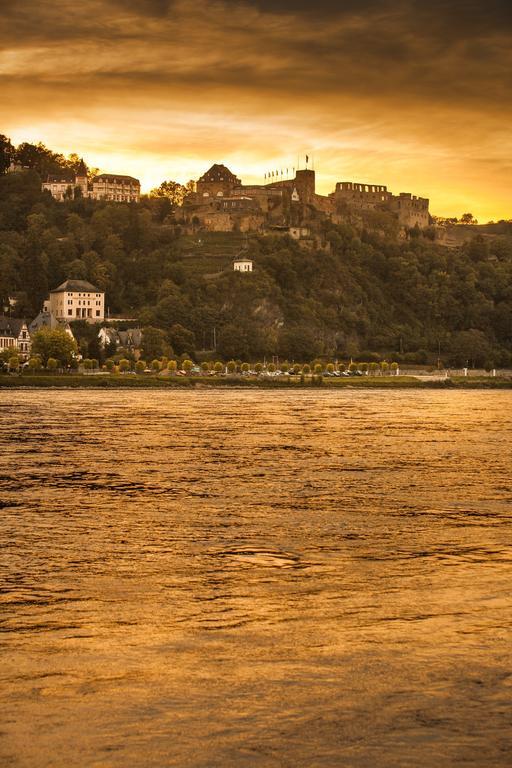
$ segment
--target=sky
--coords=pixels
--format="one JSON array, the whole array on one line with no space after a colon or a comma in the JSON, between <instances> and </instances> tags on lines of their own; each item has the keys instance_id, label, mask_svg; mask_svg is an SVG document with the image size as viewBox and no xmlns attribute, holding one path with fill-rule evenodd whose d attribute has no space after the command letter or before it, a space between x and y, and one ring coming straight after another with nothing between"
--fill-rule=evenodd
<instances>
[{"instance_id":1,"label":"sky","mask_svg":"<svg viewBox=\"0 0 512 768\"><path fill-rule=\"evenodd\" d=\"M260 182L267 171L304 165L306 153L314 160L318 191L327 195L338 180L385 184L394 194L404 191L430 198L430 213L449 217L471 211L480 221L512 217L512 2L495 0L221 0L2 0L0 31L0 130L16 143L41 141L57 152L82 154L89 164L114 173L126 173L140 178L144 192L168 178L182 182L197 178L214 162L224 163L246 183Z\"/></svg>"}]
</instances>

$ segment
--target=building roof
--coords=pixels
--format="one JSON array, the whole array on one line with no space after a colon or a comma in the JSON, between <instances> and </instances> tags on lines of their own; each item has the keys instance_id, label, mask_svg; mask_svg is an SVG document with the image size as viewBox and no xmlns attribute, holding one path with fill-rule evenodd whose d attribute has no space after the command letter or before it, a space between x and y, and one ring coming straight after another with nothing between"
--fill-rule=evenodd
<instances>
[{"instance_id":1,"label":"building roof","mask_svg":"<svg viewBox=\"0 0 512 768\"><path fill-rule=\"evenodd\" d=\"M49 312L42 310L32 321L29 326L30 333L32 334L43 328L48 328L52 330L58 328L65 330L72 335L69 324L65 319L61 319Z\"/></svg>"},{"instance_id":2,"label":"building roof","mask_svg":"<svg viewBox=\"0 0 512 768\"><path fill-rule=\"evenodd\" d=\"M18 319L5 316L0 316L0 335L14 338L18 338L22 329L25 324L26 326L26 321L22 319Z\"/></svg>"},{"instance_id":3,"label":"building roof","mask_svg":"<svg viewBox=\"0 0 512 768\"><path fill-rule=\"evenodd\" d=\"M214 164L207 172L200 177L199 182L230 182L234 184L241 184L240 180L223 164Z\"/></svg>"},{"instance_id":4,"label":"building roof","mask_svg":"<svg viewBox=\"0 0 512 768\"><path fill-rule=\"evenodd\" d=\"M84 292L105 293L87 281L81 280L68 279L56 288L50 291L50 293L69 292Z\"/></svg>"},{"instance_id":5,"label":"building roof","mask_svg":"<svg viewBox=\"0 0 512 768\"><path fill-rule=\"evenodd\" d=\"M74 184L75 180L75 173L71 170L62 169L57 173L48 174L46 178L46 183L65 183L70 185Z\"/></svg>"},{"instance_id":6,"label":"building roof","mask_svg":"<svg viewBox=\"0 0 512 768\"><path fill-rule=\"evenodd\" d=\"M96 175L93 179L93 181L107 181L111 180L113 182L129 182L134 183L140 186L140 181L133 177L127 175L123 175L107 173Z\"/></svg>"}]
</instances>

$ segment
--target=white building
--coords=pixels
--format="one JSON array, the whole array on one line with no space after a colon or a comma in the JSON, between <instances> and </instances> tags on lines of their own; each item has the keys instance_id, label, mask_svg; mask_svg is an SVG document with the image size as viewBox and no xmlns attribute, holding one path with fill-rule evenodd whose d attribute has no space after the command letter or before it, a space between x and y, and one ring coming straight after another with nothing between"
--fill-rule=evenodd
<instances>
[{"instance_id":1,"label":"white building","mask_svg":"<svg viewBox=\"0 0 512 768\"><path fill-rule=\"evenodd\" d=\"M233 263L233 267L234 271L245 272L253 272L253 261L245 256L239 256L234 259Z\"/></svg>"},{"instance_id":2,"label":"white building","mask_svg":"<svg viewBox=\"0 0 512 768\"><path fill-rule=\"evenodd\" d=\"M12 318L4 316L0 316L0 351L9 350L13 355L19 355L22 359L26 359L30 355L31 342L28 328L25 320Z\"/></svg>"},{"instance_id":3,"label":"white building","mask_svg":"<svg viewBox=\"0 0 512 768\"><path fill-rule=\"evenodd\" d=\"M105 293L88 282L81 280L67 280L51 292L48 299L44 303L43 311L48 312L58 320L62 321L85 320L89 323L102 323L105 317L104 306Z\"/></svg>"},{"instance_id":4,"label":"white building","mask_svg":"<svg viewBox=\"0 0 512 768\"><path fill-rule=\"evenodd\" d=\"M130 176L114 174L99 174L89 179L87 167L82 159L76 173L71 170L62 170L55 174L48 175L46 179L42 184L42 189L50 192L54 198L60 201L67 199L73 199L78 196L96 200L105 200L121 202L139 202L140 196L140 183L138 179Z\"/></svg>"}]
</instances>

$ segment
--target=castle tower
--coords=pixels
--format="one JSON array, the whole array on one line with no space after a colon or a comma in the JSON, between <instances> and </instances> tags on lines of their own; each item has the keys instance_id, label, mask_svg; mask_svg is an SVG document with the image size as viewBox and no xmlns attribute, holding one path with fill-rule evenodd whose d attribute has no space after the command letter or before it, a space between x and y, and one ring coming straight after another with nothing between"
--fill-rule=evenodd
<instances>
[{"instance_id":1,"label":"castle tower","mask_svg":"<svg viewBox=\"0 0 512 768\"><path fill-rule=\"evenodd\" d=\"M313 200L315 193L315 188L316 184L315 179L315 171L306 169L304 170L297 170L295 175L294 186L298 193L302 203L307 204Z\"/></svg>"},{"instance_id":2,"label":"castle tower","mask_svg":"<svg viewBox=\"0 0 512 768\"><path fill-rule=\"evenodd\" d=\"M82 197L88 197L88 170L83 158L80 161L77 171L75 175L75 186L81 189Z\"/></svg>"}]
</instances>

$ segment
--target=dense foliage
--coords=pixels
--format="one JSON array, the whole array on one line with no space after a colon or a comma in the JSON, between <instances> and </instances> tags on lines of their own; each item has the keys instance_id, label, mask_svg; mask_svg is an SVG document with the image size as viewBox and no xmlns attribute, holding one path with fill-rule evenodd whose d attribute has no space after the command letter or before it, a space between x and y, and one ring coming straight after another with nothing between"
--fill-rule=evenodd
<instances>
[{"instance_id":1,"label":"dense foliage","mask_svg":"<svg viewBox=\"0 0 512 768\"><path fill-rule=\"evenodd\" d=\"M173 352L198 356L196 351L216 348L217 356L226 359L260 359L274 355L303 362L317 356L375 358L392 354L394 359L421 362L436 361L439 352L445 363L510 365L512 342L512 226L503 222L498 237L478 237L461 249L443 249L417 233L400 243L382 213L362 229L325 223L318 250L305 250L286 236L251 237L247 245L256 265L253 274L233 273L231 258L244 239L236 234L217 237L218 253L208 256L209 235L197 232L194 237L183 237L170 218L173 203L166 197L146 198L139 204L106 203L82 199L58 203L40 189L40 176L34 170L0 176L0 298L5 306L9 296L17 296L16 313L31 318L37 314L48 291L67 278L87 279L106 291L109 313L131 317L152 330L147 335L146 359Z\"/></svg>"}]
</instances>

